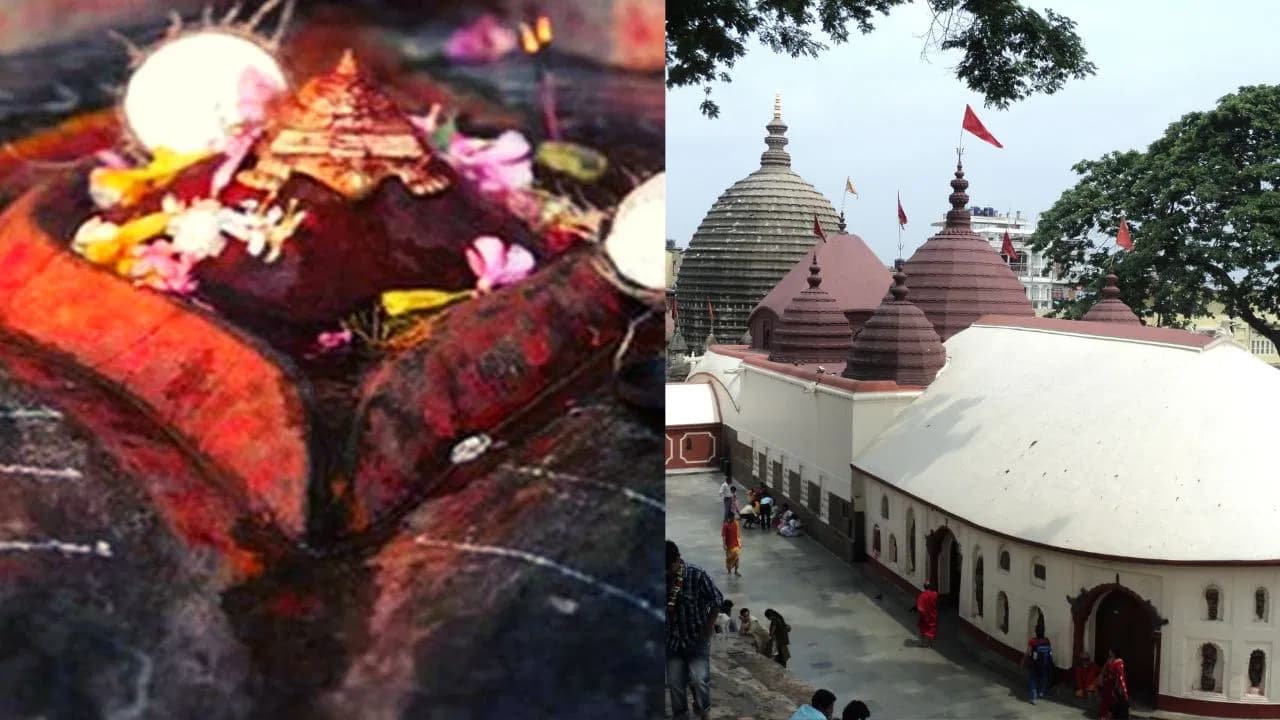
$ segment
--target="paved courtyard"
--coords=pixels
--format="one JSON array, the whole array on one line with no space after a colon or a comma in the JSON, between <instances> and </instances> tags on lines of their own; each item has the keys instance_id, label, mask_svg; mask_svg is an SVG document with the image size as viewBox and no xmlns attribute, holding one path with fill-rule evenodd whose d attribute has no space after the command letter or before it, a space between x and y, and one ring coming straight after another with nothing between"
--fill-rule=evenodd
<instances>
[{"instance_id":1,"label":"paved courtyard","mask_svg":"<svg viewBox=\"0 0 1280 720\"><path fill-rule=\"evenodd\" d=\"M792 659L788 667L801 681L831 690L838 696L837 710L853 698L867 702L875 719L978 718L1080 719L1088 716L1079 708L1046 700L1030 706L1025 687L977 662L970 650L960 645L943 617L939 643L931 650L914 646L915 615L907 611L914 600L901 591L872 580L806 537L787 538L757 530L743 530L742 578L726 577L719 531L723 508L716 493L721 476L710 473L666 476L667 536L679 545L685 559L705 569L736 608L748 607L760 620L769 606L781 613L792 628Z\"/></svg>"}]
</instances>

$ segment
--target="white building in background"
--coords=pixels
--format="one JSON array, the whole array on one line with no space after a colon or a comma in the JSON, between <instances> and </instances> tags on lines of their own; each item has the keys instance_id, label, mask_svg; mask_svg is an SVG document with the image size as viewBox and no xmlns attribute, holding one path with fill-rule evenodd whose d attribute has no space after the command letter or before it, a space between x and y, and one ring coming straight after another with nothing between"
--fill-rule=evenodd
<instances>
[{"instance_id":1,"label":"white building in background","mask_svg":"<svg viewBox=\"0 0 1280 720\"><path fill-rule=\"evenodd\" d=\"M1021 210L1012 215L999 213L994 207L970 207L972 230L983 238L998 252L1002 249L1004 233L1008 232L1013 245L1019 256L1018 260L1010 263L1010 267L1025 289L1035 311L1042 315L1052 310L1054 300L1066 300L1074 295L1074 283L1056 272L1053 266L1041 253L1032 251L1029 245L1030 237L1034 232L1036 224L1022 217ZM944 219L932 224L939 229L945 225Z\"/></svg>"}]
</instances>

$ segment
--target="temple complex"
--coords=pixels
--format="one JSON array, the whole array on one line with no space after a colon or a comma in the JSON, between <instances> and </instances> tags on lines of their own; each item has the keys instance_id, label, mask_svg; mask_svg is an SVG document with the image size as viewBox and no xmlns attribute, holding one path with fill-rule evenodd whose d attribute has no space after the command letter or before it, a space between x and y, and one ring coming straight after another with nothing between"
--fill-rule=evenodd
<instances>
[{"instance_id":1,"label":"temple complex","mask_svg":"<svg viewBox=\"0 0 1280 720\"><path fill-rule=\"evenodd\" d=\"M1280 404L1280 375L1231 338L1142 325L1110 275L1094 308L1080 321L1036 317L1023 287L994 248L971 230L963 166L956 166L945 226L896 269L892 278L868 250L861 263L829 261L835 242L856 255L866 248L856 235L833 234L814 256L796 258L752 315L750 345L714 345L692 358L686 383L706 384L708 391L668 393L686 434L669 440L669 457L721 447L735 481L750 488L764 482L801 517L805 533L846 561L861 563L909 591L932 581L954 626L1015 664L1040 623L1053 643L1061 682L1083 651L1102 659L1111 648L1124 660L1135 707L1215 717L1280 717L1280 694L1269 681L1275 652L1280 649L1280 616L1270 602L1280 587L1280 543L1262 530L1276 523L1280 499L1270 447L1280 430L1272 408ZM697 293L679 303L687 339L706 336L705 304ZM716 284L726 298L733 278L749 277L746 264L722 269ZM795 218L796 238L813 246L811 219ZM879 280L853 283L858 272Z\"/></svg>"},{"instance_id":2,"label":"temple complex","mask_svg":"<svg viewBox=\"0 0 1280 720\"><path fill-rule=\"evenodd\" d=\"M815 241L814 229L815 217L829 236L843 227L831 202L791 169L791 156L785 151L787 126L782 120L780 99L775 99L773 119L766 126L768 133L758 169L723 192L704 217L684 253L676 284L678 309L677 328L690 345L701 349L708 334L737 341L748 328L748 319L754 309L785 274L811 250Z\"/></svg>"}]
</instances>

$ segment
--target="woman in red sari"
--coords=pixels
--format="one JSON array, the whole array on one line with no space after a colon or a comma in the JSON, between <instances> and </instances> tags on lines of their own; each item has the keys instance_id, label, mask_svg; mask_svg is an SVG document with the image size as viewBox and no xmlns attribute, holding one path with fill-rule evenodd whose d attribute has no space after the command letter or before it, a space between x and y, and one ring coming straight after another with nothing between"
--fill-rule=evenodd
<instances>
[{"instance_id":1,"label":"woman in red sari","mask_svg":"<svg viewBox=\"0 0 1280 720\"><path fill-rule=\"evenodd\" d=\"M923 647L931 647L937 633L938 609L938 594L930 583L926 582L917 600L916 609L919 615L918 620L918 628L921 634Z\"/></svg>"},{"instance_id":2,"label":"woman in red sari","mask_svg":"<svg viewBox=\"0 0 1280 720\"><path fill-rule=\"evenodd\" d=\"M1119 705L1127 711L1129 696L1125 679L1125 672L1123 660L1116 656L1113 649L1109 649L1106 661L1103 666L1100 681L1100 720L1113 720ZM1128 712L1122 712L1123 717L1128 717Z\"/></svg>"}]
</instances>

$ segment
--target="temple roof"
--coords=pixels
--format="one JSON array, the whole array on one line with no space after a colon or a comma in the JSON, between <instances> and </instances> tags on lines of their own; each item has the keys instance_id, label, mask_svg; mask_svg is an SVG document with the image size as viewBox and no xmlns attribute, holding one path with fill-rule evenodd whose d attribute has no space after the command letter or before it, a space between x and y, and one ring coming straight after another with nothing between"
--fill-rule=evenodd
<instances>
[{"instance_id":1,"label":"temple roof","mask_svg":"<svg viewBox=\"0 0 1280 720\"><path fill-rule=\"evenodd\" d=\"M815 216L828 234L834 234L840 221L831 202L791 169L780 106L775 105L774 116L767 126L766 151L762 154L760 168L724 191L704 217L684 254L676 284L680 312L679 325L686 338L703 338L710 329L708 303L714 306L715 330L725 337L738 338L747 328L748 315L795 264L811 250L815 242L814 229Z\"/></svg>"},{"instance_id":2,"label":"temple roof","mask_svg":"<svg viewBox=\"0 0 1280 720\"><path fill-rule=\"evenodd\" d=\"M822 288L821 268L818 264L818 252L814 252L809 270L808 287L796 294L781 315L773 334L770 361L801 363L824 362L837 362L845 358L851 339L850 326L836 300Z\"/></svg>"},{"instance_id":3,"label":"temple roof","mask_svg":"<svg viewBox=\"0 0 1280 720\"><path fill-rule=\"evenodd\" d=\"M890 290L892 299L884 302L866 322L850 346L843 376L859 380L892 380L901 385L925 386L931 383L946 362L945 349L936 331L922 311L907 299L909 292L904 271L900 270L894 276L895 284Z\"/></svg>"},{"instance_id":4,"label":"temple roof","mask_svg":"<svg viewBox=\"0 0 1280 720\"><path fill-rule=\"evenodd\" d=\"M1118 277L1113 273L1109 273L1105 279L1105 285L1102 289L1101 297L1083 317L1083 320L1095 322L1108 322L1140 325L1141 321L1126 303L1120 299L1121 292L1118 286Z\"/></svg>"},{"instance_id":5,"label":"temple roof","mask_svg":"<svg viewBox=\"0 0 1280 720\"><path fill-rule=\"evenodd\" d=\"M958 161L949 199L952 209L947 212L944 228L924 243L905 264L905 271L912 281L912 300L928 318L944 342L984 315L1033 316L1034 312L1023 286L996 250L971 228L967 189L962 166Z\"/></svg>"},{"instance_id":6,"label":"temple roof","mask_svg":"<svg viewBox=\"0 0 1280 720\"><path fill-rule=\"evenodd\" d=\"M811 247L818 252L823 266L823 289L832 296L841 312L853 310L874 310L886 296L886 291L892 283L888 270L859 236L851 234L831 234L825 244L819 240ZM789 302L807 286L809 260L807 256L799 259L789 271L752 311L751 317L764 308L780 317Z\"/></svg>"},{"instance_id":7,"label":"temple roof","mask_svg":"<svg viewBox=\"0 0 1280 720\"><path fill-rule=\"evenodd\" d=\"M949 517L1007 537L1077 553L1171 562L1280 561L1280 537L1257 530L1280 522L1280 486L1275 481L1274 442L1278 428L1273 409L1280 403L1280 373L1233 343L1174 329L1041 318L985 317L947 342L947 369L852 461L855 467L943 511Z\"/></svg>"}]
</instances>

